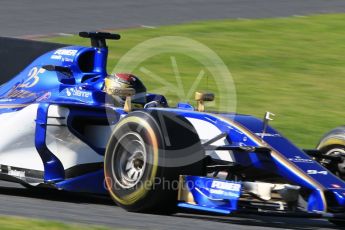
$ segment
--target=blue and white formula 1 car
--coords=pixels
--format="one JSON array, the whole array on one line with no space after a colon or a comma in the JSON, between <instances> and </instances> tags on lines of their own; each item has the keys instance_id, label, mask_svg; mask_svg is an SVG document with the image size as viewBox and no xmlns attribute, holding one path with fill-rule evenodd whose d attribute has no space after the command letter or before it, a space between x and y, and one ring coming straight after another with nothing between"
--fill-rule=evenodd
<instances>
[{"instance_id":1,"label":"blue and white formula 1 car","mask_svg":"<svg viewBox=\"0 0 345 230\"><path fill-rule=\"evenodd\" d=\"M106 39L120 39L119 35L99 32L91 33L81 32L80 36L92 39L92 47L71 46L51 51L36 59L19 74L0 88L0 179L22 183L27 187L37 186L77 192L109 194L119 206L129 211L170 213L176 211L176 207L220 214L242 212L327 218L335 224L344 225L345 215L345 183L313 158L317 151L302 151L268 125L270 113L262 120L246 115L204 112L204 102L213 100L213 94L196 92L197 108L185 103L179 103L177 107L169 108L163 95L145 94L143 100L138 100L136 89L128 83L130 78L138 83L138 79L129 74L120 74L121 88L106 71L107 53ZM134 101L143 107L134 109ZM119 98L123 103L116 107ZM139 83L139 90L145 88Z\"/></svg>"}]
</instances>

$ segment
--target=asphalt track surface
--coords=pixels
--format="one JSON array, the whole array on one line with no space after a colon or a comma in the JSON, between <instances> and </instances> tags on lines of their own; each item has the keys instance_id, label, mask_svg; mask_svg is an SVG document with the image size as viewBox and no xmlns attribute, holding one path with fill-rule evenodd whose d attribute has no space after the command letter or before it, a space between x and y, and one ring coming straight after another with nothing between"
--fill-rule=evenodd
<instances>
[{"instance_id":1,"label":"asphalt track surface","mask_svg":"<svg viewBox=\"0 0 345 230\"><path fill-rule=\"evenodd\" d=\"M345 1L341 0L195 0L164 1L158 0L134 1L100 0L96 1L68 0L50 1L42 0L0 0L0 36L13 36L26 37L62 33L75 33L82 30L112 29L143 26L155 26L207 19L284 17L294 15L304 15L318 13L345 12ZM114 205L108 197L97 197L54 191L32 191L15 184L0 181L0 214L21 216L33 218L59 220L63 221L135 229L231 229L235 230L264 229L294 229L298 230L317 229L338 229L325 220L316 219L310 220L305 219L256 216L236 216L226 217L178 213L173 216L164 216L145 214L129 213Z\"/></svg>"},{"instance_id":2,"label":"asphalt track surface","mask_svg":"<svg viewBox=\"0 0 345 230\"><path fill-rule=\"evenodd\" d=\"M32 191L24 188L19 185L5 182L2 182L0 186L0 215L13 215L34 218L58 220L69 222L132 229L207 229L211 230L220 229L242 230L287 229L305 230L312 229L338 229L325 220L318 219L308 220L301 218L286 218L254 215L246 216L233 216L229 217L179 213L172 216L132 213L127 212L115 205L109 197L97 197L51 190L44 190Z\"/></svg>"},{"instance_id":3,"label":"asphalt track surface","mask_svg":"<svg viewBox=\"0 0 345 230\"><path fill-rule=\"evenodd\" d=\"M166 24L173 24L196 20L232 18L249 18L282 17L294 15L301 15L318 13L345 12L345 1L341 0L164 0L139 0L135 1L131 0L57 0L53 1L39 0L0 0L0 36L21 36L62 33L76 33L83 30L92 30L134 27L143 26L156 26Z\"/></svg>"}]
</instances>

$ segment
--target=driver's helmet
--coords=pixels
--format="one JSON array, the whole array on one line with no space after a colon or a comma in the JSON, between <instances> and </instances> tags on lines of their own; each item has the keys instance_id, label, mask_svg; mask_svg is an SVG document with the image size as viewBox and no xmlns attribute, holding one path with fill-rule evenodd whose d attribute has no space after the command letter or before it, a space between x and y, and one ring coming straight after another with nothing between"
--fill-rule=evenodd
<instances>
[{"instance_id":1,"label":"driver's helmet","mask_svg":"<svg viewBox=\"0 0 345 230\"><path fill-rule=\"evenodd\" d=\"M146 88L140 80L139 78L132 74L124 73L115 73L117 74L108 75L105 80L105 84L104 89L107 93L112 95L114 102L115 106L123 106L125 102L126 97L122 97L112 94L113 93L115 88L121 88L123 89L128 88L132 88L135 90L135 94L132 98L132 104L136 107L143 107L146 103Z\"/></svg>"}]
</instances>

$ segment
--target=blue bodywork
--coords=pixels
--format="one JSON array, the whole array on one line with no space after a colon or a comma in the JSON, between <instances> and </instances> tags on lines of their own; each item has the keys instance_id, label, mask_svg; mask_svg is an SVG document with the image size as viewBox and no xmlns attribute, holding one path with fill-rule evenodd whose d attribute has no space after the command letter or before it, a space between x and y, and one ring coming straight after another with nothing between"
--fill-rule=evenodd
<instances>
[{"instance_id":1,"label":"blue bodywork","mask_svg":"<svg viewBox=\"0 0 345 230\"><path fill-rule=\"evenodd\" d=\"M49 105L62 105L71 109L70 116L79 116L105 118L109 119L109 111L113 114L109 125L116 125L117 121L127 114L122 108L115 107L107 102L104 87L104 79L107 75L106 68L108 51L106 47L92 47L71 46L60 49L54 50L43 55L35 60L13 79L0 87L0 114L16 112L32 104L39 104L36 120L35 145L44 165L44 183L53 184L57 188L72 191L106 194L107 192L103 184L104 176L102 169L72 178L66 178L61 162L48 149L45 142L48 112ZM247 153L232 151L238 164L277 174L294 184L301 186L309 194L308 203L308 210L326 212L332 207L345 207L345 183L330 172L293 144L281 134L269 126L266 133L261 139L263 121L249 115L205 113L196 112L192 106L186 103L179 103L176 108L148 108L147 110L157 109L170 111L187 118L194 118L208 122L217 127L223 133L227 133L226 137L231 146L242 146L265 147L272 149L269 154L253 152ZM233 184L236 188L234 192L211 186L214 182L216 185L219 180L210 178L186 176L186 181L193 181L197 186L189 188L195 199L197 204L179 203L180 207L197 209L220 213L228 213L238 209L237 202L241 193L241 182L221 182ZM148 101L159 99L163 104L167 104L165 99L162 95L147 94ZM98 148L90 143L86 143L100 155L104 155L105 149ZM62 67L63 71L48 70L43 67L48 65ZM78 137L83 140L82 136Z\"/></svg>"},{"instance_id":2,"label":"blue bodywork","mask_svg":"<svg viewBox=\"0 0 345 230\"><path fill-rule=\"evenodd\" d=\"M184 202L179 203L178 206L182 208L186 208L223 214L229 214L233 211L236 211L238 208L237 204L241 194L241 190L242 186L240 182L231 182L224 180L209 178L205 177L191 176L184 176L184 186L191 192L196 204L191 204Z\"/></svg>"}]
</instances>

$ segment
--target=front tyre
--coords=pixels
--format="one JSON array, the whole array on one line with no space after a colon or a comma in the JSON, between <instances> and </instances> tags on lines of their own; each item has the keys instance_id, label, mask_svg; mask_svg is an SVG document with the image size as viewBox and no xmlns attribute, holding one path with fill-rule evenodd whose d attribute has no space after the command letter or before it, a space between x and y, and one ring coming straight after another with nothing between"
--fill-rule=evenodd
<instances>
[{"instance_id":1,"label":"front tyre","mask_svg":"<svg viewBox=\"0 0 345 230\"><path fill-rule=\"evenodd\" d=\"M318 151L319 149L323 155L328 156L337 156L341 157L341 161L339 162L328 164L332 166L328 170L330 170L339 177L344 180L345 178L345 126L341 126L336 128L332 130L323 137L317 147Z\"/></svg>"},{"instance_id":2,"label":"front tyre","mask_svg":"<svg viewBox=\"0 0 345 230\"><path fill-rule=\"evenodd\" d=\"M205 155L198 136L194 128L186 118L167 112L159 111L153 111L149 113L137 111L130 114L118 123L109 140L106 150L104 164L106 185L113 200L121 207L129 211L140 212L149 212L170 213L175 210L176 205L179 175L202 175L204 170L203 159Z\"/></svg>"}]
</instances>

